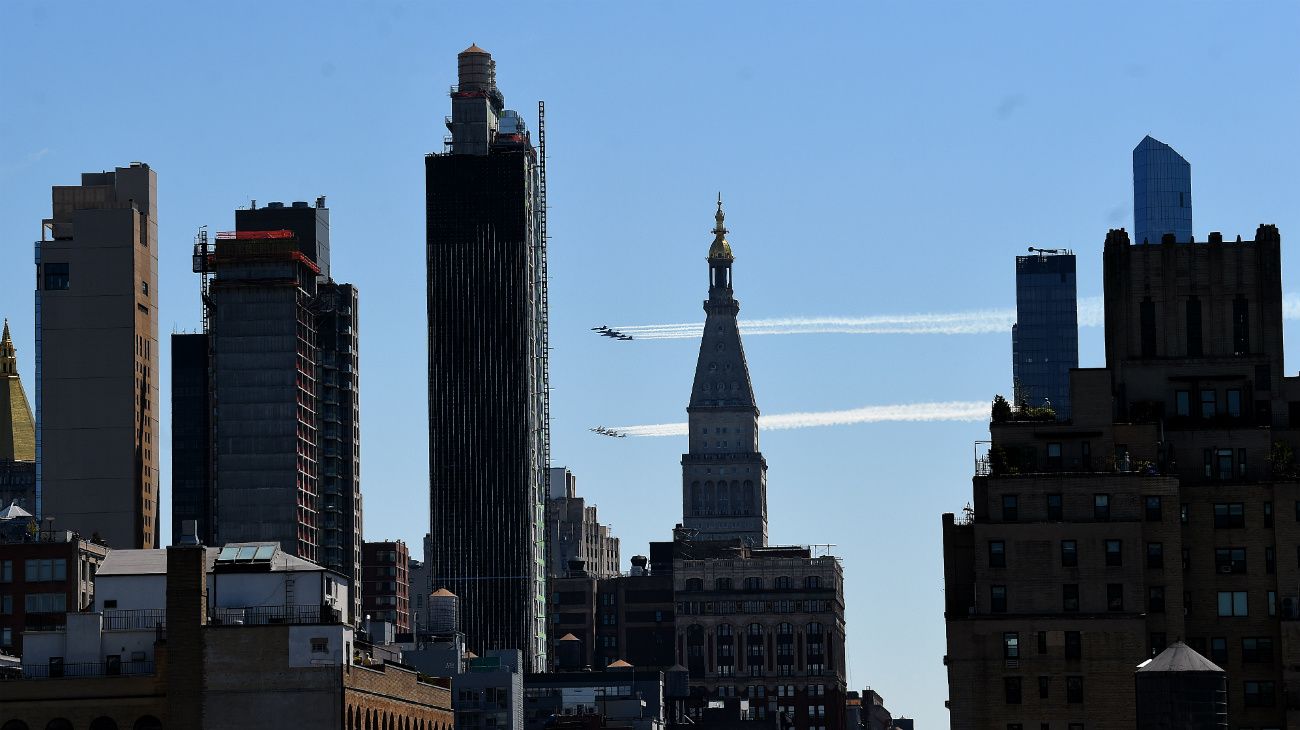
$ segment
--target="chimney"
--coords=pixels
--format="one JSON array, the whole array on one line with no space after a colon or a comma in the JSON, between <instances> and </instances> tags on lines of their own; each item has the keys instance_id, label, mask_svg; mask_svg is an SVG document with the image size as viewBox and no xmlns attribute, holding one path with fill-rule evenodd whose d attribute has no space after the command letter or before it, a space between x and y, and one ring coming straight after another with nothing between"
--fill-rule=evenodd
<instances>
[{"instance_id":1,"label":"chimney","mask_svg":"<svg viewBox=\"0 0 1300 730\"><path fill-rule=\"evenodd\" d=\"M207 624L207 550L200 544L182 544L167 547L166 630L166 677L169 724L178 727L200 727L204 726L202 714L204 690L205 629Z\"/></svg>"}]
</instances>

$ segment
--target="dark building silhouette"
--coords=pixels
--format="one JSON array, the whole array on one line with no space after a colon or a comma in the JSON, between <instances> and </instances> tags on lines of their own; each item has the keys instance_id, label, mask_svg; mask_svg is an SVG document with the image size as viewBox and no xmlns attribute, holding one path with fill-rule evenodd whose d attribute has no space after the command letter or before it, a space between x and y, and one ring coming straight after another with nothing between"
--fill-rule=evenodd
<instances>
[{"instance_id":1,"label":"dark building silhouette","mask_svg":"<svg viewBox=\"0 0 1300 730\"><path fill-rule=\"evenodd\" d=\"M1160 244L1166 235L1173 235L1176 242L1185 243L1192 241L1191 171L1189 163L1170 146L1146 135L1133 150L1134 222L1134 244Z\"/></svg>"},{"instance_id":2,"label":"dark building silhouette","mask_svg":"<svg viewBox=\"0 0 1300 730\"><path fill-rule=\"evenodd\" d=\"M1213 232L1206 243L1133 244L1122 229L1108 233L1103 253L1106 367L1072 370L1072 414L1068 422L1025 420L1016 412L993 414L990 457L976 464L971 511L965 521L943 516L950 717L954 730L1046 722L1055 727L1085 722L1089 730L1132 727L1137 711L1132 668L1180 639L1228 673L1227 693L1235 727L1282 727L1295 723L1293 703L1284 690L1300 660L1300 592L1299 470L1294 456L1300 444L1300 377L1283 377L1281 245L1277 227L1262 224L1251 241L1228 241Z\"/></svg>"},{"instance_id":3,"label":"dark building silhouette","mask_svg":"<svg viewBox=\"0 0 1300 730\"><path fill-rule=\"evenodd\" d=\"M706 316L688 410L689 432L688 453L682 456L684 525L698 531L701 540L740 540L752 546L767 545L766 462L759 450L758 411L737 323L739 303L734 296L732 273L734 258L726 233L720 195L708 258L709 274L709 298L703 303Z\"/></svg>"},{"instance_id":4,"label":"dark building silhouette","mask_svg":"<svg viewBox=\"0 0 1300 730\"><path fill-rule=\"evenodd\" d=\"M1228 727L1227 710L1227 675L1222 669L1182 642L1175 642L1154 658L1140 664L1135 674L1137 714L1137 730L1167 730L1173 728L1184 730L1224 730Z\"/></svg>"},{"instance_id":5,"label":"dark building silhouette","mask_svg":"<svg viewBox=\"0 0 1300 730\"><path fill-rule=\"evenodd\" d=\"M196 520L196 534L204 539L212 539L211 511L212 507L211 413L212 409L208 367L208 333L179 333L171 335L171 438L172 458L171 487L171 544L180 544L185 532L185 520Z\"/></svg>"},{"instance_id":6,"label":"dark building silhouette","mask_svg":"<svg viewBox=\"0 0 1300 730\"><path fill-rule=\"evenodd\" d=\"M462 625L470 648L480 655L491 649L520 649L529 672L545 669L545 503L549 457L544 162L519 115L506 108L495 81L495 64L490 55L473 45L459 56L459 85L453 88L447 152L426 157L431 541L429 568L433 588L446 588L460 597Z\"/></svg>"},{"instance_id":7,"label":"dark building silhouette","mask_svg":"<svg viewBox=\"0 0 1300 730\"><path fill-rule=\"evenodd\" d=\"M276 541L286 553L316 562L349 578L353 616L360 616L361 504L359 477L357 294L355 287L329 279L329 212L322 197L315 202L276 203L236 211L236 231L219 233L214 244L203 233L196 242L193 269L203 277L204 334L173 336L173 542L179 543L184 520L195 520L201 542Z\"/></svg>"},{"instance_id":8,"label":"dark building silhouette","mask_svg":"<svg viewBox=\"0 0 1300 730\"><path fill-rule=\"evenodd\" d=\"M1016 404L1038 408L1048 404L1054 409L1059 420L1067 420L1070 415L1069 370L1078 367L1078 330L1075 255L1067 251L1038 249L1036 254L1016 257L1017 320L1013 328L1013 373Z\"/></svg>"}]
</instances>

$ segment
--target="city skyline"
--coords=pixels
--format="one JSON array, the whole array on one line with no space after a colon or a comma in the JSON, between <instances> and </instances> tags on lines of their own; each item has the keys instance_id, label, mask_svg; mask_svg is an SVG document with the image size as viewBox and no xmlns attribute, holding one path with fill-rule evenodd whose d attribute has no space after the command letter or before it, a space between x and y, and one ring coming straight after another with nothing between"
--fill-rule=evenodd
<instances>
[{"instance_id":1,"label":"city skyline","mask_svg":"<svg viewBox=\"0 0 1300 730\"><path fill-rule=\"evenodd\" d=\"M1300 229L1293 207L1298 150L1282 131L1297 122L1296 100L1283 94L1267 117L1210 123L1170 100L1197 88L1197 98L1248 109L1272 88L1296 86L1282 55L1281 22L1225 16L1204 6L1175 20L1173 37L1248 28L1257 41L1231 55L1190 59L1199 88L1175 79L1165 97L1148 84L1158 68L1136 49L1091 62L1097 41L1110 33L1102 17L1079 17L1076 34L1058 49L1029 33L991 46L942 28L926 47L951 46L941 58L964 57L971 70L921 59L888 37L862 55L853 22L795 33L767 54L760 27L784 20L776 10L750 20L711 8L693 26L730 29L725 40L703 30L665 29L666 13L601 11L592 21L658 27L685 56L723 70L687 80L685 58L648 65L618 46L656 50L624 32L607 39L565 28L575 11L556 8L542 33L510 32L481 18L428 15L410 7L363 20L388 29L384 48L396 55L380 64L344 50L291 61L300 41L290 37L256 65L226 70L221 60L164 37L163 50L185 60L159 80L178 95L144 131L92 130L74 142L67 122L47 113L70 102L36 93L68 71L69 58L2 84L11 116L0 162L6 251L0 270L0 314L10 318L23 376L32 389L31 249L44 195L79 172L143 160L159 171L161 328L196 329L199 320L187 250L195 228L225 220L230 206L307 191L331 196L336 236L359 249L334 259L367 294L365 442L368 540L399 538L417 546L428 517L413 508L426 488L420 393L423 347L377 325L382 317L421 309L419 155L439 149L450 58L472 41L492 51L511 72L507 87L521 109L539 97L547 101L552 140L554 463L571 466L630 556L650 539L664 539L679 507L681 439L603 439L585 430L593 425L681 421L696 342L614 343L592 338L588 327L621 322L698 321L700 243L716 189L723 189L737 238L745 241L745 305L756 319L839 313L862 315L1004 308L1014 302L1007 257L1027 245L1072 247L1079 256L1079 295L1100 294L1100 250L1108 227L1132 226L1130 149L1149 132L1196 162L1198 241L1211 230L1248 237L1259 223L1277 223L1285 240ZM957 510L969 497L970 443L988 434L978 421L871 425L765 434L764 451L775 467L771 497L775 543L822 532L845 558L852 680L879 686L892 705L917 718L944 718L937 506ZM765 413L779 414L915 401L985 401L1010 392L1009 329L1001 335L750 338L747 343ZM815 128L836 152L809 147L798 155L773 142L789 134L785 93L802 83L805 93L844 93L845 110ZM336 121L290 122L272 115L239 116L222 105L241 94L268 109L297 102L314 89ZM906 606L873 605L866 579L880 555L890 555ZM907 10L856 10L850 19L920 33L921 20ZM53 7L40 12L86 40L114 22L92 12L78 23ZM228 79L248 74L304 78L306 89L248 90ZM35 47L7 22L5 66L11 69ZM1047 83L1054 75L1077 80L1069 64L1086 63L1099 80L1066 92ZM731 109L729 118L674 118L658 109L663 102L706 110ZM212 149L151 138L186 122ZM1095 327L1081 332L1080 364L1099 364L1101 334ZM264 31L207 18L234 43L255 43ZM837 475L863 449L891 455L860 474ZM310 20L310 26L342 48L344 18ZM339 144L314 163L293 137ZM1061 54L1040 72L1018 64L1048 51ZM592 53L622 60L586 79ZM920 642L887 636L895 624L925 635ZM1044 28L1061 17L1046 13L1015 22ZM1146 99L1142 114L1097 114ZM35 10L14 4L4 13L32 24ZM835 504L834 514L806 508L813 494ZM1025 201L1015 222L1005 221L1008 198ZM1296 363L1296 322L1287 321L1288 353ZM1065 134L1076 147L1042 162ZM1298 289L1293 264L1283 272L1284 292ZM827 79L806 78L813 63L825 63ZM1053 195L1040 191L1053 178L1069 178ZM944 360L963 347L960 373ZM438 27L434 44L413 30ZM589 93L594 84L609 96L598 105ZM373 94L362 87L366 76L380 79ZM349 110L384 109L381 119ZM943 258L933 270L916 261ZM388 105L394 91L409 104Z\"/></svg>"}]
</instances>

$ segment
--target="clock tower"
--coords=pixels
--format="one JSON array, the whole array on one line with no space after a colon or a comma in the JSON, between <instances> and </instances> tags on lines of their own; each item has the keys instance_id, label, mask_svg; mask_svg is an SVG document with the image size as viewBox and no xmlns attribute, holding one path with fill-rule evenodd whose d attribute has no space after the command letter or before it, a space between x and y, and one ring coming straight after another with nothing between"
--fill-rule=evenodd
<instances>
[{"instance_id":1,"label":"clock tower","mask_svg":"<svg viewBox=\"0 0 1300 730\"><path fill-rule=\"evenodd\" d=\"M766 463L759 449L758 412L737 324L739 304L733 295L732 265L735 259L727 238L720 194L708 259L709 295L703 306L706 316L694 381L688 408L688 453L682 456L684 526L697 530L697 540L739 542L754 546L767 546Z\"/></svg>"}]
</instances>

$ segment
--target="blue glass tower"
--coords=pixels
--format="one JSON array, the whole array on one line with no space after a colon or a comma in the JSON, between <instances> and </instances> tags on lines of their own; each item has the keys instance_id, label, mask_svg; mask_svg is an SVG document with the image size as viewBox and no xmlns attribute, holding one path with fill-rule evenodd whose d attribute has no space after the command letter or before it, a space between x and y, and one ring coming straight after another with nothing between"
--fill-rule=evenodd
<instances>
[{"instance_id":1,"label":"blue glass tower","mask_svg":"<svg viewBox=\"0 0 1300 730\"><path fill-rule=\"evenodd\" d=\"M1068 251L1031 249L1031 255L1016 257L1017 322L1013 327L1013 372L1016 403L1040 408L1048 403L1055 411L1059 420L1069 420L1071 412L1069 370L1078 367L1078 339L1075 256Z\"/></svg>"},{"instance_id":2,"label":"blue glass tower","mask_svg":"<svg viewBox=\"0 0 1300 730\"><path fill-rule=\"evenodd\" d=\"M1159 244L1165 234L1174 234L1176 242L1184 243L1192 241L1192 212L1190 163L1169 146L1147 135L1133 150L1134 220L1134 243Z\"/></svg>"}]
</instances>

